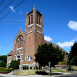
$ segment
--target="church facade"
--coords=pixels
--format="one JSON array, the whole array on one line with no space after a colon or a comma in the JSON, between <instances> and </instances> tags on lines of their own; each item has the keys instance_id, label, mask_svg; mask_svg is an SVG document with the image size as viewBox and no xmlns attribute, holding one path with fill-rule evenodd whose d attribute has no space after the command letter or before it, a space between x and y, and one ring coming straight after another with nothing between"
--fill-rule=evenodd
<instances>
[{"instance_id":1,"label":"church facade","mask_svg":"<svg viewBox=\"0 0 77 77\"><path fill-rule=\"evenodd\" d=\"M18 60L19 61L19 65L21 66L28 65L34 66L33 65L37 64L35 61L35 56L34 55L37 51L38 45L44 44L46 42L47 43L51 43L45 40L44 39L44 34L43 19L43 14L41 13L34 7L31 12L27 13L26 14L26 27L25 32L20 29L17 35L14 40L13 45L13 49L7 56L7 66L9 66L12 60ZM56 46L58 45L54 44L52 45ZM62 48L63 52L65 52L67 51L64 51Z\"/></svg>"}]
</instances>

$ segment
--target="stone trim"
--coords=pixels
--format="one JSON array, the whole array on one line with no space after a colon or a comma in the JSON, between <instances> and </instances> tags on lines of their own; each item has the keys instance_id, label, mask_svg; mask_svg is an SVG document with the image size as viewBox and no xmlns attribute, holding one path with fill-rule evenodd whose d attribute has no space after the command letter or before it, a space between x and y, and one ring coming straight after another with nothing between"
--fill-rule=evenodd
<instances>
[{"instance_id":1,"label":"stone trim","mask_svg":"<svg viewBox=\"0 0 77 77\"><path fill-rule=\"evenodd\" d=\"M33 32L31 31L29 32L28 33L28 34Z\"/></svg>"},{"instance_id":2,"label":"stone trim","mask_svg":"<svg viewBox=\"0 0 77 77\"><path fill-rule=\"evenodd\" d=\"M29 24L31 25L28 25L28 28L32 26L33 26L33 24Z\"/></svg>"},{"instance_id":3,"label":"stone trim","mask_svg":"<svg viewBox=\"0 0 77 77\"><path fill-rule=\"evenodd\" d=\"M39 31L35 31L38 33L43 34L43 33Z\"/></svg>"},{"instance_id":4,"label":"stone trim","mask_svg":"<svg viewBox=\"0 0 77 77\"><path fill-rule=\"evenodd\" d=\"M42 28L41 25L37 24L36 25L41 28Z\"/></svg>"}]
</instances>

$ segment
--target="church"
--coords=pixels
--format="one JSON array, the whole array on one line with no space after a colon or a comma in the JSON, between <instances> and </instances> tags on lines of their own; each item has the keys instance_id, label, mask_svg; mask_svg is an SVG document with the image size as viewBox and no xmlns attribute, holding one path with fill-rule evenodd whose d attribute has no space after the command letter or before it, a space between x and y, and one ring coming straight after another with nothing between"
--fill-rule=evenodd
<instances>
[{"instance_id":1,"label":"church","mask_svg":"<svg viewBox=\"0 0 77 77\"><path fill-rule=\"evenodd\" d=\"M51 43L45 40L44 39L44 33L43 18L43 14L41 13L34 7L29 13L27 11L26 16L26 23L25 28L26 26L25 32L20 29L17 35L14 40L13 45L13 49L7 56L7 66L9 66L12 60L18 60L19 62L19 66L21 67L26 65L29 66L27 65L34 66L37 64L39 64L35 62L35 56L34 56L37 51L38 45L44 44L45 43L49 43L47 44ZM55 46L56 48L57 45L52 43L54 47ZM62 49L63 52L67 53L67 52L63 50L63 49L59 47L61 49Z\"/></svg>"}]
</instances>

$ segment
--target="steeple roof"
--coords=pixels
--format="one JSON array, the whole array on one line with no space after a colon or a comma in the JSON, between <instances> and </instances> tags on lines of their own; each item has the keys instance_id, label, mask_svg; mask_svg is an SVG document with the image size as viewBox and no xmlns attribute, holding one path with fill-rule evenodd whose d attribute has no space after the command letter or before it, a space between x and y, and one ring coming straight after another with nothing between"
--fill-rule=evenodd
<instances>
[{"instance_id":1,"label":"steeple roof","mask_svg":"<svg viewBox=\"0 0 77 77\"><path fill-rule=\"evenodd\" d=\"M27 12L28 15L34 11L35 9L37 12L38 13L41 15L43 14L39 12L35 7L35 4L34 7L29 13Z\"/></svg>"}]
</instances>

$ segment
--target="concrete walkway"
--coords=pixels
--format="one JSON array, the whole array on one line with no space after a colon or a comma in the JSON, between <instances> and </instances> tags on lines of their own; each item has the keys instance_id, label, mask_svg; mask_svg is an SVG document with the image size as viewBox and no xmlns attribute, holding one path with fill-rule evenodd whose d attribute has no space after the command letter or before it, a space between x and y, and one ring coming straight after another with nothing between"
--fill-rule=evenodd
<instances>
[{"instance_id":1,"label":"concrete walkway","mask_svg":"<svg viewBox=\"0 0 77 77\"><path fill-rule=\"evenodd\" d=\"M23 76L19 76L6 74L0 74L1 77L58 77L56 76L46 76L44 75L45 76L41 75L33 75Z\"/></svg>"},{"instance_id":2,"label":"concrete walkway","mask_svg":"<svg viewBox=\"0 0 77 77\"><path fill-rule=\"evenodd\" d=\"M19 76L8 74L0 74L0 76L7 77L60 77L62 75L55 75L51 76L39 75L33 75L23 76Z\"/></svg>"},{"instance_id":3,"label":"concrete walkway","mask_svg":"<svg viewBox=\"0 0 77 77\"><path fill-rule=\"evenodd\" d=\"M77 77L77 73L65 73L61 75L54 75L50 76L40 75L33 75L23 76L11 75L14 73L12 72L8 74L0 74L0 77ZM16 72L16 71L15 70L15 72Z\"/></svg>"}]
</instances>

